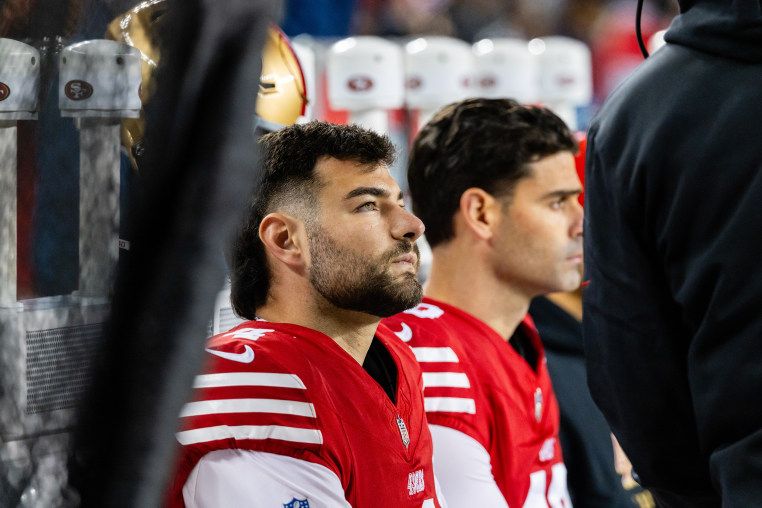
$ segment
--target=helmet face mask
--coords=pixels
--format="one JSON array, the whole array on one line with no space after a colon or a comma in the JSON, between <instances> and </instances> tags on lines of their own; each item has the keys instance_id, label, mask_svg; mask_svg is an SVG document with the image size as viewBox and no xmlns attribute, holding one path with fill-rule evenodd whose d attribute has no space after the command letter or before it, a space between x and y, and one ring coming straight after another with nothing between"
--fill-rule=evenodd
<instances>
[{"instance_id":1,"label":"helmet face mask","mask_svg":"<svg viewBox=\"0 0 762 508\"><path fill-rule=\"evenodd\" d=\"M270 25L262 55L262 70L253 125L254 132L257 136L293 124L306 112L307 94L305 80L299 60L286 35L276 25ZM145 129L144 109L155 89L154 77L160 58L159 30L167 7L166 0L148 0L140 3L109 23L105 38L135 47L141 51L142 67L142 80L140 95L144 107L138 119L123 119L121 133L122 145L126 148L134 170L138 170L143 149L142 145Z\"/></svg>"}]
</instances>

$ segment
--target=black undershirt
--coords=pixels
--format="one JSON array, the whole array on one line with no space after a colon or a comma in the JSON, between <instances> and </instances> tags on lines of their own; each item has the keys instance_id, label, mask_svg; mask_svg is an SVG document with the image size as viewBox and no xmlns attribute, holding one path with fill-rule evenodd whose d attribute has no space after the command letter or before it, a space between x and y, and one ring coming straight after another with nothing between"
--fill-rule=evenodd
<instances>
[{"instance_id":1,"label":"black undershirt","mask_svg":"<svg viewBox=\"0 0 762 508\"><path fill-rule=\"evenodd\" d=\"M537 372L537 365L539 356L537 351L528 336L521 331L521 327L520 326L509 340L509 342L519 355L523 357L534 371Z\"/></svg>"},{"instance_id":2,"label":"black undershirt","mask_svg":"<svg viewBox=\"0 0 762 508\"><path fill-rule=\"evenodd\" d=\"M363 367L368 373L381 387L384 390L391 401L396 404L396 390L398 373L396 365L391 355L380 340L374 337L363 364Z\"/></svg>"},{"instance_id":3,"label":"black undershirt","mask_svg":"<svg viewBox=\"0 0 762 508\"><path fill-rule=\"evenodd\" d=\"M385 392L391 401L396 404L397 368L391 355L380 340L374 337L365 359L363 367ZM536 372L539 355L529 337L518 328L509 342L521 357L525 359L532 369Z\"/></svg>"}]
</instances>

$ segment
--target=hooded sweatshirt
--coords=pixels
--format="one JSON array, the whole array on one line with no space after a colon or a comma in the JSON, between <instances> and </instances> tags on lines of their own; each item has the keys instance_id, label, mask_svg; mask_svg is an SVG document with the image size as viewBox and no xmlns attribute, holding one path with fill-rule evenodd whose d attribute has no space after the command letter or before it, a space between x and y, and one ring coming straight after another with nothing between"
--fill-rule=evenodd
<instances>
[{"instance_id":1,"label":"hooded sweatshirt","mask_svg":"<svg viewBox=\"0 0 762 508\"><path fill-rule=\"evenodd\" d=\"M590 283L584 290L584 338L589 387L642 482L664 507L762 506L762 246L762 138L758 132L762 114L762 0L681 0L681 10L665 36L667 44L648 58L607 100L592 122L588 135L585 200L585 271Z\"/></svg>"}]
</instances>

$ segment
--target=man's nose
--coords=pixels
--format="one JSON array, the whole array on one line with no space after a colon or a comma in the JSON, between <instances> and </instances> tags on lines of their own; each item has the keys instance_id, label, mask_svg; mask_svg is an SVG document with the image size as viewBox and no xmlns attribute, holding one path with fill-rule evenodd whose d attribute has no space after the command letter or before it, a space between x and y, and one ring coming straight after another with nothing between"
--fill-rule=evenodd
<instances>
[{"instance_id":1,"label":"man's nose","mask_svg":"<svg viewBox=\"0 0 762 508\"><path fill-rule=\"evenodd\" d=\"M412 242L414 242L424 234L425 227L422 221L417 217L408 211L400 207L400 212L395 225L395 229L393 233L396 238L405 238Z\"/></svg>"}]
</instances>

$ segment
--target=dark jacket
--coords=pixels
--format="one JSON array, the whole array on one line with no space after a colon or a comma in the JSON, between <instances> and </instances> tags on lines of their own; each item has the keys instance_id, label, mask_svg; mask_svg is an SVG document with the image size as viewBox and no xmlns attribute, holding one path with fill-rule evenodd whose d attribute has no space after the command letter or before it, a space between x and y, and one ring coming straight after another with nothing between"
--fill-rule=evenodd
<instances>
[{"instance_id":1,"label":"dark jacket","mask_svg":"<svg viewBox=\"0 0 762 508\"><path fill-rule=\"evenodd\" d=\"M665 37L668 44L653 54L609 97L590 126L587 149L585 203L585 270L590 283L584 291L584 329L589 385L595 399L632 462L636 473L662 506L681 507L721 506L734 507L762 506L762 182L762 5L759 0L699 0L681 3L681 11Z\"/></svg>"}]
</instances>

